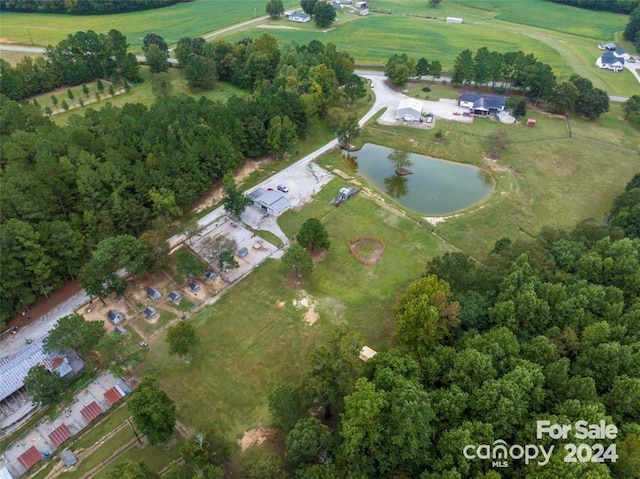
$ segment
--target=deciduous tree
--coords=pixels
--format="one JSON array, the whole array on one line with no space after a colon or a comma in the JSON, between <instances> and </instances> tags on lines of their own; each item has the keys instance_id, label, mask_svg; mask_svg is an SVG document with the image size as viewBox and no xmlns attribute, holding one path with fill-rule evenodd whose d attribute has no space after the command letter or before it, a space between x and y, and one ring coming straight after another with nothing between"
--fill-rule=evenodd
<instances>
[{"instance_id":1,"label":"deciduous tree","mask_svg":"<svg viewBox=\"0 0 640 479\"><path fill-rule=\"evenodd\" d=\"M135 424L147 437L152 445L158 444L167 440L172 436L176 419L175 406L173 402L159 386L154 378L148 377L143 377L138 386L131 395L127 404L129 410L133 416L133 420Z\"/></svg>"},{"instance_id":2,"label":"deciduous tree","mask_svg":"<svg viewBox=\"0 0 640 479\"><path fill-rule=\"evenodd\" d=\"M108 470L105 476L105 479L157 479L158 475L151 470L144 462L138 462L128 461L116 465Z\"/></svg>"},{"instance_id":3,"label":"deciduous tree","mask_svg":"<svg viewBox=\"0 0 640 479\"><path fill-rule=\"evenodd\" d=\"M34 402L43 405L55 404L60 401L65 390L65 381L57 373L53 373L48 370L42 365L36 365L30 369L24 381L27 391L32 397Z\"/></svg>"},{"instance_id":4,"label":"deciduous tree","mask_svg":"<svg viewBox=\"0 0 640 479\"><path fill-rule=\"evenodd\" d=\"M145 54L147 64L149 65L149 69L151 73L155 73L166 72L169 67L167 60L167 54L159 48L161 47L154 43L150 44Z\"/></svg>"},{"instance_id":5,"label":"deciduous tree","mask_svg":"<svg viewBox=\"0 0 640 479\"><path fill-rule=\"evenodd\" d=\"M236 218L240 218L241 215L251 203L251 200L245 196L243 192L239 190L236 184L235 178L232 173L228 173L224 176L223 183L223 192L224 190L223 202L224 208L227 213Z\"/></svg>"},{"instance_id":6,"label":"deciduous tree","mask_svg":"<svg viewBox=\"0 0 640 479\"><path fill-rule=\"evenodd\" d=\"M267 0L265 11L272 19L276 19L280 17L284 12L284 8L282 0Z\"/></svg>"},{"instance_id":7,"label":"deciduous tree","mask_svg":"<svg viewBox=\"0 0 640 479\"><path fill-rule=\"evenodd\" d=\"M44 341L43 346L46 351L61 353L62 354L71 349L77 351L80 355L84 355L95 348L104 334L105 330L102 321L86 321L82 315L78 314L74 314L61 317L56 324L49 332Z\"/></svg>"},{"instance_id":8,"label":"deciduous tree","mask_svg":"<svg viewBox=\"0 0 640 479\"><path fill-rule=\"evenodd\" d=\"M357 99L364 98L367 92L365 86L364 81L361 77L356 74L352 74L346 80L343 92L348 100L350 105L353 105Z\"/></svg>"},{"instance_id":9,"label":"deciduous tree","mask_svg":"<svg viewBox=\"0 0 640 479\"><path fill-rule=\"evenodd\" d=\"M291 431L286 435L286 461L288 465L294 469L311 464L328 462L331 442L331 432L328 427L315 418L313 417L299 420Z\"/></svg>"},{"instance_id":10,"label":"deciduous tree","mask_svg":"<svg viewBox=\"0 0 640 479\"><path fill-rule=\"evenodd\" d=\"M168 329L166 340L169 346L169 354L171 355L175 354L180 356L187 357L192 348L198 343L198 338L195 329L191 323L185 321L181 321Z\"/></svg>"}]
</instances>

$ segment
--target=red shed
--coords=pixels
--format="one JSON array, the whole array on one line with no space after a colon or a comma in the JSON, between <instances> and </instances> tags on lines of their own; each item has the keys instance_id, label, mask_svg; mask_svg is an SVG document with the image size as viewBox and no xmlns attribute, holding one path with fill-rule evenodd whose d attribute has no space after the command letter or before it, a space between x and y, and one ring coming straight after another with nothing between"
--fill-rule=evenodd
<instances>
[{"instance_id":1,"label":"red shed","mask_svg":"<svg viewBox=\"0 0 640 479\"><path fill-rule=\"evenodd\" d=\"M37 463L42 459L42 455L35 446L33 446L27 450L21 455L18 458L19 463L27 470Z\"/></svg>"},{"instance_id":2,"label":"red shed","mask_svg":"<svg viewBox=\"0 0 640 479\"><path fill-rule=\"evenodd\" d=\"M528 119L526 125L529 127L535 127L536 125L536 120L534 119Z\"/></svg>"}]
</instances>

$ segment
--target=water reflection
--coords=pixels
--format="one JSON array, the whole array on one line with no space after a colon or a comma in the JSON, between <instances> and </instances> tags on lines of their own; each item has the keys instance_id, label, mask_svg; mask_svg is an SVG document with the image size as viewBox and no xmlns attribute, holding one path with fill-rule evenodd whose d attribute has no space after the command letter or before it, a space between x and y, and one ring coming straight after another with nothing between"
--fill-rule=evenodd
<instances>
[{"instance_id":1,"label":"water reflection","mask_svg":"<svg viewBox=\"0 0 640 479\"><path fill-rule=\"evenodd\" d=\"M434 215L446 215L465 208L487 197L493 189L494 183L490 173L470 165L455 163L406 152L401 149L396 150L372 144L365 144L362 149L345 157L345 164L351 164L354 169L373 186L397 200L406 207L423 214Z\"/></svg>"},{"instance_id":2,"label":"water reflection","mask_svg":"<svg viewBox=\"0 0 640 479\"><path fill-rule=\"evenodd\" d=\"M401 176L397 174L388 177L383 180L386 187L386 193L390 196L396 199L401 198L409 193L408 178L405 176Z\"/></svg>"},{"instance_id":3,"label":"water reflection","mask_svg":"<svg viewBox=\"0 0 640 479\"><path fill-rule=\"evenodd\" d=\"M351 171L355 173L358 171L358 164L357 157L350 155L348 151L343 156L343 163L347 169L348 168Z\"/></svg>"}]
</instances>

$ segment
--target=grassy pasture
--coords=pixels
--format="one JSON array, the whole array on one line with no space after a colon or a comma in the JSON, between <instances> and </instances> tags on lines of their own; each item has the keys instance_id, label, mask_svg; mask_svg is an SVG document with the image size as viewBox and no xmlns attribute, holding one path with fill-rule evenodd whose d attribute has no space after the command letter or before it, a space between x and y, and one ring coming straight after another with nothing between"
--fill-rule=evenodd
<instances>
[{"instance_id":1,"label":"grassy pasture","mask_svg":"<svg viewBox=\"0 0 640 479\"><path fill-rule=\"evenodd\" d=\"M113 15L81 16L3 12L1 16L2 28L2 37L16 43L27 45L31 45L28 28L35 45L44 47L55 44L64 39L70 34L80 30L93 30L99 33L106 33L111 29L117 29L127 37L133 51L140 51L143 37L151 31L161 35L169 44L176 43L181 37L201 35L254 17L254 8L258 16L264 15L265 2L261 0L244 0L240 2L232 0L197 0L192 2L178 4L168 7L144 11Z\"/></svg>"},{"instance_id":2,"label":"grassy pasture","mask_svg":"<svg viewBox=\"0 0 640 479\"><path fill-rule=\"evenodd\" d=\"M192 316L200 341L193 352L191 364L168 355L163 335L151 343L147 360L140 368L140 373L156 375L165 390L176 402L180 419L190 426L215 427L232 439L238 438L244 430L269 421L266 396L275 384L296 380L306 368L305 360L310 350L319 345L334 325L348 322L375 349L386 348L391 336L391 312L397 293L421 272L426 260L448 249L424 229L386 209L364 195L357 196L338 208L327 208L328 201L345 182L333 179L312 202L300 211L286 213L281 223L287 232L296 231L302 222L312 215L322 217L333 244L325 258L318 263L310 279L300 286L313 298L320 318L312 327L303 320L306 310L295 308L291 302L299 296L299 291L281 277L279 261L267 261L236 285L213 305ZM361 235L372 235L386 242L386 250L377 265L367 266L358 263L348 250L347 241Z\"/></svg>"},{"instance_id":3,"label":"grassy pasture","mask_svg":"<svg viewBox=\"0 0 640 479\"><path fill-rule=\"evenodd\" d=\"M628 16L606 12L594 11L562 5L542 0L520 0L516 2L507 0L491 0L480 2L473 0L455 0L456 3L462 6L487 12L494 18L508 22L532 26L579 36L587 37L601 41L610 41L614 39L615 32L623 30L628 20Z\"/></svg>"}]
</instances>

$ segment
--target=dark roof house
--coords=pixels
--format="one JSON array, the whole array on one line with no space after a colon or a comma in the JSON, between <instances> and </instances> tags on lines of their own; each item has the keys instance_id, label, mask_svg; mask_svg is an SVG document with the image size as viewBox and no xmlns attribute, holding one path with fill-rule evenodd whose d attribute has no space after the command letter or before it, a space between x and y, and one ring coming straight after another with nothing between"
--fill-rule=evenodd
<instances>
[{"instance_id":1,"label":"dark roof house","mask_svg":"<svg viewBox=\"0 0 640 479\"><path fill-rule=\"evenodd\" d=\"M618 56L615 52L607 50L596 60L596 66L602 69L607 69L616 72L620 71L624 68L625 62L624 56Z\"/></svg>"},{"instance_id":2,"label":"dark roof house","mask_svg":"<svg viewBox=\"0 0 640 479\"><path fill-rule=\"evenodd\" d=\"M496 113L505 109L506 103L506 98L501 95L491 95L465 92L461 94L459 101L459 105L470 109L477 115L486 115L492 113Z\"/></svg>"},{"instance_id":3,"label":"dark roof house","mask_svg":"<svg viewBox=\"0 0 640 479\"><path fill-rule=\"evenodd\" d=\"M190 291L194 293L199 291L201 288L200 284L194 281L188 283L187 287L189 290Z\"/></svg>"},{"instance_id":4,"label":"dark roof house","mask_svg":"<svg viewBox=\"0 0 640 479\"><path fill-rule=\"evenodd\" d=\"M170 291L168 297L171 302L175 304L179 304L180 303L182 299L182 295L179 292L175 291Z\"/></svg>"},{"instance_id":5,"label":"dark roof house","mask_svg":"<svg viewBox=\"0 0 640 479\"><path fill-rule=\"evenodd\" d=\"M162 295L162 294L158 289L153 286L147 286L146 291L149 298L154 299L159 299Z\"/></svg>"},{"instance_id":6,"label":"dark roof house","mask_svg":"<svg viewBox=\"0 0 640 479\"><path fill-rule=\"evenodd\" d=\"M109 310L107 315L109 320L113 323L117 325L121 323L124 319L122 314L119 312L115 310Z\"/></svg>"},{"instance_id":7,"label":"dark roof house","mask_svg":"<svg viewBox=\"0 0 640 479\"><path fill-rule=\"evenodd\" d=\"M158 313L156 309L152 307L149 306L145 308L144 313L146 319L150 319L155 317Z\"/></svg>"}]
</instances>

